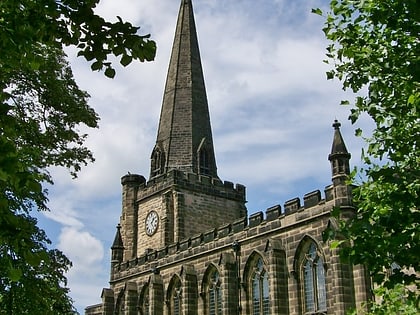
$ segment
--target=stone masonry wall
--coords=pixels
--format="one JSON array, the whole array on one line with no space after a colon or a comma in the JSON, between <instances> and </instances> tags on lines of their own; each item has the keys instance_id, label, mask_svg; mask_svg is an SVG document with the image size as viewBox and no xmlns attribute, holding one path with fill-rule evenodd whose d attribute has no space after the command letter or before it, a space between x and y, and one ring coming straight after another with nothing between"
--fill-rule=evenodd
<instances>
[{"instance_id":1,"label":"stone masonry wall","mask_svg":"<svg viewBox=\"0 0 420 315\"><path fill-rule=\"evenodd\" d=\"M175 222L178 222L179 228L179 235L176 235L175 240L179 241L197 234L203 231L222 226L234 221L242 217L246 216L246 209L243 202L228 199L197 192L190 192L187 190L180 190L177 200L178 200L175 216Z\"/></svg>"},{"instance_id":2,"label":"stone masonry wall","mask_svg":"<svg viewBox=\"0 0 420 315\"><path fill-rule=\"evenodd\" d=\"M123 209L120 221L124 248L124 260L128 260L144 254L152 249L163 247L198 233L236 220L247 215L245 204L245 187L239 184L235 186L230 182L223 182L218 179L174 170L146 183L143 176L137 175L128 175L122 178L123 188ZM157 232L150 236L145 233L145 221L148 213L153 210L158 213L159 219ZM128 181L136 176L142 179L136 187L134 180Z\"/></svg>"},{"instance_id":3,"label":"stone masonry wall","mask_svg":"<svg viewBox=\"0 0 420 315\"><path fill-rule=\"evenodd\" d=\"M260 212L236 221L157 249L115 266L111 273L111 287L116 297L130 283L135 283L138 295L145 285L151 285L151 279L158 279L164 285L161 293L153 295L153 304L162 306L164 315L169 315L166 301L169 285L174 275L179 276L183 284L190 283L190 287L183 287L184 293L182 303L186 314L205 314L204 293L203 291L206 271L209 266L215 266L219 270L223 285L223 315L236 314L238 308L242 310L241 314L251 314L249 278L249 265L255 255L261 256L268 271L270 282L270 314L303 314L302 282L298 262L300 250L307 239L316 243L324 258L327 296L327 314L345 314L346 310L365 300L369 290L360 267L342 264L335 252L331 250L329 244L322 241L322 233L330 223L330 212L334 204L331 191L333 186L328 186L325 192L326 199L321 199L319 190L305 195L302 207L298 198L285 202L283 212L279 206L270 207L264 214ZM238 250L235 252L233 244L239 244ZM196 299L192 298L195 292L199 292ZM357 276L354 282L353 273Z\"/></svg>"}]
</instances>

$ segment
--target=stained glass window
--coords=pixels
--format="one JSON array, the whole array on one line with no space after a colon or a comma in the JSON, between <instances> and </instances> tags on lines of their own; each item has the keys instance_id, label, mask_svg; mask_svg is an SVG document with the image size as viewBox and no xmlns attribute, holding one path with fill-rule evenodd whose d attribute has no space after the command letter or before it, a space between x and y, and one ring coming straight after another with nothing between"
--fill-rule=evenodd
<instances>
[{"instance_id":1,"label":"stained glass window","mask_svg":"<svg viewBox=\"0 0 420 315\"><path fill-rule=\"evenodd\" d=\"M323 259L318 253L316 245L312 242L305 253L302 268L304 299L305 313L309 314L321 312L327 310L326 299L325 272Z\"/></svg>"},{"instance_id":2,"label":"stained glass window","mask_svg":"<svg viewBox=\"0 0 420 315\"><path fill-rule=\"evenodd\" d=\"M264 263L260 257L256 262L254 270L251 278L252 294L252 310L254 315L269 315L269 305L270 307L269 298L269 288L268 275L264 267Z\"/></svg>"},{"instance_id":3,"label":"stained glass window","mask_svg":"<svg viewBox=\"0 0 420 315\"><path fill-rule=\"evenodd\" d=\"M182 308L181 301L181 294L182 296L181 283L180 281L177 277L174 281L171 292L170 299L169 304L170 302L170 315L181 315L181 306Z\"/></svg>"},{"instance_id":4,"label":"stained glass window","mask_svg":"<svg viewBox=\"0 0 420 315\"><path fill-rule=\"evenodd\" d=\"M222 293L220 280L218 271L214 268L209 275L208 294L208 299L209 315L221 315L222 313Z\"/></svg>"}]
</instances>

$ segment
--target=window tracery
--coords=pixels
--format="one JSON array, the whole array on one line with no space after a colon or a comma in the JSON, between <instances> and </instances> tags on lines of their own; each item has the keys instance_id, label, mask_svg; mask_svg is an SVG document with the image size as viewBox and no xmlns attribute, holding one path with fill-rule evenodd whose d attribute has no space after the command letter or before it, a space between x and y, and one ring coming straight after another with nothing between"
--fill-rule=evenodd
<instances>
[{"instance_id":1,"label":"window tracery","mask_svg":"<svg viewBox=\"0 0 420 315\"><path fill-rule=\"evenodd\" d=\"M172 279L168 298L169 315L181 315L182 305L181 301L182 293L181 281L180 281L179 277L176 276Z\"/></svg>"},{"instance_id":2,"label":"window tracery","mask_svg":"<svg viewBox=\"0 0 420 315\"><path fill-rule=\"evenodd\" d=\"M268 315L270 312L269 289L268 273L267 272L263 261L261 257L256 260L253 270L252 274L250 278L251 282L252 306L252 314L257 315Z\"/></svg>"},{"instance_id":3,"label":"window tracery","mask_svg":"<svg viewBox=\"0 0 420 315\"><path fill-rule=\"evenodd\" d=\"M218 270L214 267L210 267L207 276L205 293L206 303L205 302L206 308L206 314L211 315L222 315L222 291L220 277Z\"/></svg>"},{"instance_id":4,"label":"window tracery","mask_svg":"<svg viewBox=\"0 0 420 315\"><path fill-rule=\"evenodd\" d=\"M327 311L326 298L326 290L325 271L323 258L318 251L315 243L311 242L306 251L304 252L301 267L301 276L303 288L304 308L304 314L323 314Z\"/></svg>"}]
</instances>

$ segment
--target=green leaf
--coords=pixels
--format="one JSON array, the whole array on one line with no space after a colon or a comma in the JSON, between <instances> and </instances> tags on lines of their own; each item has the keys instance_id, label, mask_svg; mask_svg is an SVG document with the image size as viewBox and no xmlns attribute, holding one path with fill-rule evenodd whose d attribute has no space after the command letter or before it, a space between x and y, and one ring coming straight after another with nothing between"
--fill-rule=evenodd
<instances>
[{"instance_id":1,"label":"green leaf","mask_svg":"<svg viewBox=\"0 0 420 315\"><path fill-rule=\"evenodd\" d=\"M416 103L415 102L417 98L417 96L413 94L411 94L408 99L408 104L412 105Z\"/></svg>"},{"instance_id":2,"label":"green leaf","mask_svg":"<svg viewBox=\"0 0 420 315\"><path fill-rule=\"evenodd\" d=\"M113 50L113 54L116 56L118 56L122 54L122 52L123 54L125 50L123 46L122 45L118 45L114 47Z\"/></svg>"},{"instance_id":3,"label":"green leaf","mask_svg":"<svg viewBox=\"0 0 420 315\"><path fill-rule=\"evenodd\" d=\"M330 247L333 249L335 249L339 247L343 244L344 241L342 240L335 240L331 241L331 243Z\"/></svg>"},{"instance_id":4,"label":"green leaf","mask_svg":"<svg viewBox=\"0 0 420 315\"><path fill-rule=\"evenodd\" d=\"M322 10L319 8L314 8L311 10L311 14L312 13L322 16L323 14Z\"/></svg>"},{"instance_id":5,"label":"green leaf","mask_svg":"<svg viewBox=\"0 0 420 315\"><path fill-rule=\"evenodd\" d=\"M114 69L109 67L105 70L105 75L110 78L114 78L116 73Z\"/></svg>"},{"instance_id":6,"label":"green leaf","mask_svg":"<svg viewBox=\"0 0 420 315\"><path fill-rule=\"evenodd\" d=\"M144 54L145 58L147 61L151 61L155 59L154 58L156 54L156 43L153 41L148 41L144 48Z\"/></svg>"},{"instance_id":7,"label":"green leaf","mask_svg":"<svg viewBox=\"0 0 420 315\"><path fill-rule=\"evenodd\" d=\"M91 68L93 71L97 71L101 69L102 69L103 63L99 61L94 62L91 66Z\"/></svg>"},{"instance_id":8,"label":"green leaf","mask_svg":"<svg viewBox=\"0 0 420 315\"><path fill-rule=\"evenodd\" d=\"M120 63L124 66L125 66L129 65L132 61L132 57L127 55L123 55L120 61Z\"/></svg>"},{"instance_id":9,"label":"green leaf","mask_svg":"<svg viewBox=\"0 0 420 315\"><path fill-rule=\"evenodd\" d=\"M33 70L38 70L40 67L40 63L36 61L31 61L30 64L30 68Z\"/></svg>"},{"instance_id":10,"label":"green leaf","mask_svg":"<svg viewBox=\"0 0 420 315\"><path fill-rule=\"evenodd\" d=\"M32 266L35 267L39 265L42 259L41 256L36 253L27 252L25 256L24 256L26 261Z\"/></svg>"},{"instance_id":11,"label":"green leaf","mask_svg":"<svg viewBox=\"0 0 420 315\"><path fill-rule=\"evenodd\" d=\"M329 80L330 80L334 78L334 76L335 72L333 71L327 71L326 73L328 81Z\"/></svg>"},{"instance_id":12,"label":"green leaf","mask_svg":"<svg viewBox=\"0 0 420 315\"><path fill-rule=\"evenodd\" d=\"M22 274L22 270L18 269L12 267L12 268L9 269L9 277L12 282L17 282L21 279L23 272Z\"/></svg>"}]
</instances>

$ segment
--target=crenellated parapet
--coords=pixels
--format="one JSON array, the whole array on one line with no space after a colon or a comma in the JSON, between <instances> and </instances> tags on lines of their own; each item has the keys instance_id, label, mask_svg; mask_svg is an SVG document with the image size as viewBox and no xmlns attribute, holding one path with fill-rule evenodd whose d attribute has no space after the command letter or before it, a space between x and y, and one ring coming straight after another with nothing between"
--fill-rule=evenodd
<instances>
[{"instance_id":1,"label":"crenellated parapet","mask_svg":"<svg viewBox=\"0 0 420 315\"><path fill-rule=\"evenodd\" d=\"M179 188L197 192L204 193L232 200L245 200L246 187L240 184L235 185L231 182L227 181L222 181L218 178L193 173L189 173L179 170L172 170L157 177L155 177L146 182L141 182L139 185L139 189L137 193L137 199L139 200L144 199L155 194L175 185Z\"/></svg>"},{"instance_id":2,"label":"crenellated parapet","mask_svg":"<svg viewBox=\"0 0 420 315\"><path fill-rule=\"evenodd\" d=\"M141 273L148 273L153 268L159 266L165 266L177 263L180 261L194 259L195 256L203 255L207 252L221 250L230 246L236 240L244 240L256 236L266 238L278 233L282 230L286 231L309 223L308 222L324 216L329 216L332 209L335 205L333 195L333 186L331 185L325 188L323 197L320 190L316 190L308 193L303 196L303 201L299 198L294 198L285 202L283 206L277 205L268 208L264 211L259 211L254 213L249 216L243 217L234 221L192 236L158 249L149 249L141 255L133 259L126 261L114 266L111 272L111 283L121 278L130 277L130 275ZM196 185L207 185L211 182L204 182L197 177ZM215 186L222 187L226 187L225 183L218 182ZM226 185L231 189L236 190L229 184ZM181 177L180 183L186 178ZM187 180L191 181L190 176ZM161 180L163 185L164 179ZM173 180L174 176L169 180Z\"/></svg>"},{"instance_id":3,"label":"crenellated parapet","mask_svg":"<svg viewBox=\"0 0 420 315\"><path fill-rule=\"evenodd\" d=\"M148 248L157 248L168 245L214 227L230 222L247 215L246 202L246 190L245 186L227 181L221 181L219 178L176 170L171 170L146 181L143 176L135 174L127 174L121 178L122 188L122 214L120 218L121 236L123 247L123 261L134 258L141 254ZM149 212L154 212L156 217L156 233L147 234L145 230L145 223Z\"/></svg>"}]
</instances>

